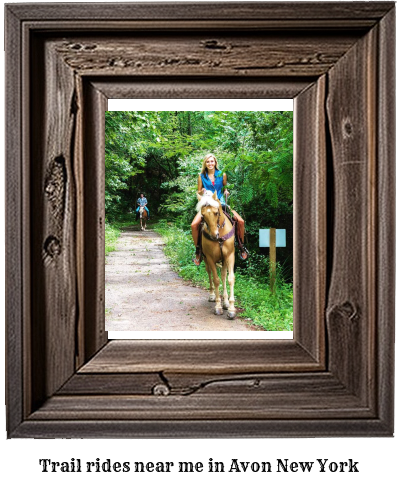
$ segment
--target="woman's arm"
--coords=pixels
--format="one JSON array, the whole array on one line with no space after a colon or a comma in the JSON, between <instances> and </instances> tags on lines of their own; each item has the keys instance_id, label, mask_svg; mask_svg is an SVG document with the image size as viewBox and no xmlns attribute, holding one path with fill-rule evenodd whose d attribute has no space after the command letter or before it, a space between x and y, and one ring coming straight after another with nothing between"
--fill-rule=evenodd
<instances>
[{"instance_id":1,"label":"woman's arm","mask_svg":"<svg viewBox=\"0 0 399 487\"><path fill-rule=\"evenodd\" d=\"M197 193L200 195L202 195L204 191L203 185L202 182L201 174L199 174L198 179L198 188Z\"/></svg>"},{"instance_id":2,"label":"woman's arm","mask_svg":"<svg viewBox=\"0 0 399 487\"><path fill-rule=\"evenodd\" d=\"M227 177L226 173L223 173L223 182L224 192L225 196L226 194L228 195L230 194L228 190L227 189Z\"/></svg>"}]
</instances>

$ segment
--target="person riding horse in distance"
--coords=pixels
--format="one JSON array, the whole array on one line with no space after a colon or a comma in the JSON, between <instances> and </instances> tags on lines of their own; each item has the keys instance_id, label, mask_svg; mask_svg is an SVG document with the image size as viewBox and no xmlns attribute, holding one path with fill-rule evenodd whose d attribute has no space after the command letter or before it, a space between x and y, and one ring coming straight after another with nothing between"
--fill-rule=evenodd
<instances>
[{"instance_id":1,"label":"person riding horse in distance","mask_svg":"<svg viewBox=\"0 0 399 487\"><path fill-rule=\"evenodd\" d=\"M208 190L215 192L216 190L218 198L222 205L223 209L227 209L224 195L228 196L229 194L227 187L227 175L218 169L218 163L216 157L212 154L208 154L203 160L201 172L198 177L198 187L197 194L201 196ZM198 239L199 233L199 227L201 223L201 212L198 212L191 224L192 236L196 250L196 255L193 261L196 265L200 265L199 243ZM236 212L234 210L230 209L233 214L233 218L236 222L238 232L238 236L241 243L244 241L245 223L241 216ZM240 257L244 260L249 256L243 246L240 247Z\"/></svg>"},{"instance_id":2,"label":"person riding horse in distance","mask_svg":"<svg viewBox=\"0 0 399 487\"><path fill-rule=\"evenodd\" d=\"M143 193L141 193L139 199L138 197L137 203L138 207L136 209L136 220L138 220L140 207L145 207L145 208L147 212L147 219L150 220L150 215L149 210L147 206L147 200Z\"/></svg>"}]
</instances>

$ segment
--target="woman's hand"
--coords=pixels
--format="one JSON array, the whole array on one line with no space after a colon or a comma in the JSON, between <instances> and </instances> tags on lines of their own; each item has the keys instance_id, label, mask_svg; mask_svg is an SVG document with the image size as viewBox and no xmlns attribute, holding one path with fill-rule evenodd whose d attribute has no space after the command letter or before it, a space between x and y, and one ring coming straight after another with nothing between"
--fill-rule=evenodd
<instances>
[{"instance_id":1,"label":"woman's hand","mask_svg":"<svg viewBox=\"0 0 399 487\"><path fill-rule=\"evenodd\" d=\"M224 195L226 196L230 195L229 191L226 189L225 188Z\"/></svg>"}]
</instances>

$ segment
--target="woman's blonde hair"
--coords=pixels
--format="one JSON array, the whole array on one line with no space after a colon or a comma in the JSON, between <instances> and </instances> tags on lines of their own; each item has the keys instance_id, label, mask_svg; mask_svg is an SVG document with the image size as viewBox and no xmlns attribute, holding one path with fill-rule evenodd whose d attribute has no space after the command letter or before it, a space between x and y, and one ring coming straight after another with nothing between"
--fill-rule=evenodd
<instances>
[{"instance_id":1,"label":"woman's blonde hair","mask_svg":"<svg viewBox=\"0 0 399 487\"><path fill-rule=\"evenodd\" d=\"M207 154L204 159L202 165L201 173L204 174L206 174L207 170L206 165L207 160L211 157L213 157L215 160L215 170L218 170L218 163L216 158L214 154L210 153L211 154Z\"/></svg>"}]
</instances>

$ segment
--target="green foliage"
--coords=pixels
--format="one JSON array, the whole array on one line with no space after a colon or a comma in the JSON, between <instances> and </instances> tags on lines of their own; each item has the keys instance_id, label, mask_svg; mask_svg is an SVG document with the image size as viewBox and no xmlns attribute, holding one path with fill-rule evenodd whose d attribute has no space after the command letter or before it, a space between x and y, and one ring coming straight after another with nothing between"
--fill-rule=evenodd
<instances>
[{"instance_id":1,"label":"green foliage","mask_svg":"<svg viewBox=\"0 0 399 487\"><path fill-rule=\"evenodd\" d=\"M157 112L131 112L105 112L105 209L108 220L114 220L133 207L137 198L131 190L131 181L145 170L148 144L154 142L159 137L158 126L159 118Z\"/></svg>"},{"instance_id":2,"label":"green foliage","mask_svg":"<svg viewBox=\"0 0 399 487\"><path fill-rule=\"evenodd\" d=\"M236 279L235 288L236 306L243 308L240 316L251 319L254 324L265 330L272 331L293 331L293 286L282 278L281 269L278 268L275 294L271 294L269 286L269 260L263 256L255 256L245 269L236 269ZM166 244L165 252L174 268L184 279L189 280L202 287L209 289L209 280L203 263L199 268L192 263L192 258L195 250L189 231L181 229L171 222L160 220L153 229L163 236Z\"/></svg>"},{"instance_id":3,"label":"green foliage","mask_svg":"<svg viewBox=\"0 0 399 487\"><path fill-rule=\"evenodd\" d=\"M111 252L115 250L115 246L116 242L120 235L120 231L118 227L115 225L111 225L113 224L106 223L105 226L105 254L106 256Z\"/></svg>"},{"instance_id":4,"label":"green foliage","mask_svg":"<svg viewBox=\"0 0 399 487\"><path fill-rule=\"evenodd\" d=\"M190 194L196 184L203 157L210 152L215 153L228 176L230 186L232 190L231 201L239 206L247 205L254 201L264 201L276 208L280 200L291 201L293 189L292 170L293 159L292 150L293 135L292 126L292 112L165 112L106 112L105 130L106 136L106 212L111 215L115 205L122 204L130 185L138 190L154 190L154 184L161 186L174 202L174 193ZM141 184L130 184L133 179L140 180ZM163 204L163 210L169 209L168 202ZM177 209L172 206L172 212Z\"/></svg>"},{"instance_id":5,"label":"green foliage","mask_svg":"<svg viewBox=\"0 0 399 487\"><path fill-rule=\"evenodd\" d=\"M160 112L106 112L105 131L106 135L105 152L105 204L107 221L114 222L133 211L140 191L146 194L152 217L160 216L175 222L182 229L189 231L191 222L195 214L197 181L204 156L209 153L215 153L221 170L227 174L229 195L228 202L246 221L246 245L254 256L258 253L259 228L286 228L289 242L287 249L279 249L277 257L285 262L286 274L292 276L292 217L293 185L293 113L286 111L260 112L220 111L191 112L187 111L164 111Z\"/></svg>"}]
</instances>

